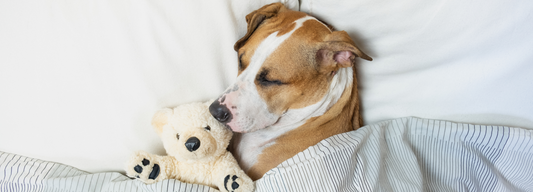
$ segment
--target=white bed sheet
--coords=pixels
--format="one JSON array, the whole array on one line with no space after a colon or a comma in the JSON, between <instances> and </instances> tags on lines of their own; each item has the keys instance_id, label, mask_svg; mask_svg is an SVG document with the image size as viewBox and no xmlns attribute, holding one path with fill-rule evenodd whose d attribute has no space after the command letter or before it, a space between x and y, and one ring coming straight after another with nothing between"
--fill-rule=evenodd
<instances>
[{"instance_id":1,"label":"white bed sheet","mask_svg":"<svg viewBox=\"0 0 533 192\"><path fill-rule=\"evenodd\" d=\"M459 123L410 117L385 121L363 127L358 130L333 136L305 150L266 173L264 177L256 182L256 191L289 191L293 192L328 191L337 192L352 191L533 191L533 130L500 126L488 126ZM75 191L79 192L100 191L214 191L214 189L204 186L182 183L175 180L166 180L148 186L137 180L132 180L118 173L87 173L68 166L0 152L0 174L0 191L41 191L45 192L60 191Z\"/></svg>"}]
</instances>

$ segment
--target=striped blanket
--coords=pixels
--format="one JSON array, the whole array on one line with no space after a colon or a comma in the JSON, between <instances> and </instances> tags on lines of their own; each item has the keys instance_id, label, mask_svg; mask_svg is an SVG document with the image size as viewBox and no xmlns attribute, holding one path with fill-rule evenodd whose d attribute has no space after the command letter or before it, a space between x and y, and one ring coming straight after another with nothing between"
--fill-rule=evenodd
<instances>
[{"instance_id":1,"label":"striped blanket","mask_svg":"<svg viewBox=\"0 0 533 192\"><path fill-rule=\"evenodd\" d=\"M363 127L357 130L328 138L302 152L266 173L263 178L255 182L257 191L476 191L533 191L533 130L500 126L490 126L467 124L408 117L386 121ZM139 181L131 179L117 172L101 173L88 173L66 165L0 152L0 192L19 191L41 191L45 192L88 191L218 191L209 187L172 180L167 180L151 185L146 185Z\"/></svg>"}]
</instances>

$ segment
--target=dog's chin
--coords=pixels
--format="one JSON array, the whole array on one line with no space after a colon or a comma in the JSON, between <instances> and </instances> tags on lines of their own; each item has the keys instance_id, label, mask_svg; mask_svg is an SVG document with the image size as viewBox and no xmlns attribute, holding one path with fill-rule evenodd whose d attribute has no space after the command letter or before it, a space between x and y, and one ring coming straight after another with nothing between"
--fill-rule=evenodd
<instances>
[{"instance_id":1,"label":"dog's chin","mask_svg":"<svg viewBox=\"0 0 533 192\"><path fill-rule=\"evenodd\" d=\"M233 132L238 133L249 133L261 130L269 127L273 125L274 124L269 124L265 123L259 124L255 121L247 123L244 123L248 125L248 126L237 125L231 122L230 122L224 125L228 128ZM274 122L277 123L277 122L278 121Z\"/></svg>"},{"instance_id":2,"label":"dog's chin","mask_svg":"<svg viewBox=\"0 0 533 192\"><path fill-rule=\"evenodd\" d=\"M232 126L226 125L232 132L239 133L246 133L253 132L253 130L245 129L244 129L241 127L236 126Z\"/></svg>"},{"instance_id":3,"label":"dog's chin","mask_svg":"<svg viewBox=\"0 0 533 192\"><path fill-rule=\"evenodd\" d=\"M246 133L246 130L243 130L241 126L234 125L236 124L233 122L227 122L229 123L224 123L225 127L231 130L232 132L237 133Z\"/></svg>"},{"instance_id":4,"label":"dog's chin","mask_svg":"<svg viewBox=\"0 0 533 192\"><path fill-rule=\"evenodd\" d=\"M247 130L243 130L237 129L229 128L232 132L237 133L239 133L243 134L252 132L254 131Z\"/></svg>"}]
</instances>

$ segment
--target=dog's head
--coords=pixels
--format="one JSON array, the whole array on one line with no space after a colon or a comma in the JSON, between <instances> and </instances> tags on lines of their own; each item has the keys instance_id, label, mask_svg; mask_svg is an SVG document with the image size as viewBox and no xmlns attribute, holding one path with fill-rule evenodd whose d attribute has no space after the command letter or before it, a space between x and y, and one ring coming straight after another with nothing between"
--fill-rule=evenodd
<instances>
[{"instance_id":1,"label":"dog's head","mask_svg":"<svg viewBox=\"0 0 533 192\"><path fill-rule=\"evenodd\" d=\"M356 56L369 60L372 59L357 48L346 32L342 31L336 31L332 32L330 28L316 19L302 12L288 10L280 3L274 3L263 7L247 15L246 19L248 24L246 35L237 41L234 48L238 53L239 67L238 78L210 107L210 112L216 119L225 124L235 132L251 132L283 122L292 117L286 116L287 112L291 110L304 110L308 107L324 99L332 85L333 80L339 69L348 68L352 66Z\"/></svg>"}]
</instances>

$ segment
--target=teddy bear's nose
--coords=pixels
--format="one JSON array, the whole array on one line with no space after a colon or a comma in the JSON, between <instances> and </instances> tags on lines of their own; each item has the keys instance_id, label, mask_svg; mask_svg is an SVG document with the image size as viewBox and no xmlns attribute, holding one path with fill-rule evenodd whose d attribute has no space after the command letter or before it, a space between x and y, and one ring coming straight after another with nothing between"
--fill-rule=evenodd
<instances>
[{"instance_id":1,"label":"teddy bear's nose","mask_svg":"<svg viewBox=\"0 0 533 192\"><path fill-rule=\"evenodd\" d=\"M196 137L192 137L188 139L185 143L186 148L191 152L196 151L200 146L200 140Z\"/></svg>"},{"instance_id":2,"label":"teddy bear's nose","mask_svg":"<svg viewBox=\"0 0 533 192\"><path fill-rule=\"evenodd\" d=\"M212 116L220 122L222 123L226 123L231 121L232 117L231 113L227 107L219 102L220 101L216 100L209 106L209 110Z\"/></svg>"}]
</instances>

